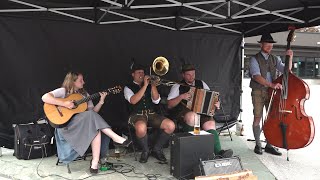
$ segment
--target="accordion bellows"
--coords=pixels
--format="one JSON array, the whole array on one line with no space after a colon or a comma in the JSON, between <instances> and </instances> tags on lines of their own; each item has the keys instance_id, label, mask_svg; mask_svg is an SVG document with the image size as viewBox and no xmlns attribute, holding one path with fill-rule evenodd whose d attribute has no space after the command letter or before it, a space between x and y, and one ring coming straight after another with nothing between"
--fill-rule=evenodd
<instances>
[{"instance_id":1,"label":"accordion bellows","mask_svg":"<svg viewBox=\"0 0 320 180\"><path fill-rule=\"evenodd\" d=\"M194 87L191 87L189 91L190 95L191 93L191 97L190 101L188 101L186 105L188 109L189 109L196 113L201 114L207 115L209 116L213 116L215 113L216 106L214 105L219 99L219 92L212 91L203 89L198 89Z\"/></svg>"}]
</instances>

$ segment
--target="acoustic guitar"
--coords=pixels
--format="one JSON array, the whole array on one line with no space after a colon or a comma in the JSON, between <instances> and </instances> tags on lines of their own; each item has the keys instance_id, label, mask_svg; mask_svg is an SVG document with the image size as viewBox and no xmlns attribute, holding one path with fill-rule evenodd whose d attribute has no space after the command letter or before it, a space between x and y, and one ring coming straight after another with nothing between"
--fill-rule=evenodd
<instances>
[{"instance_id":1,"label":"acoustic guitar","mask_svg":"<svg viewBox=\"0 0 320 180\"><path fill-rule=\"evenodd\" d=\"M61 101L71 101L73 102L75 106L73 109L69 109L65 107L46 103L44 103L44 110L45 114L53 127L61 127L65 125L72 117L73 115L86 111L88 106L87 102L93 99L100 97L100 93L96 93L86 97L78 93L74 93L76 94L70 94L68 97L64 98L60 98ZM122 89L120 86L118 86L105 90L101 92L105 92L108 94L116 94L120 93Z\"/></svg>"}]
</instances>

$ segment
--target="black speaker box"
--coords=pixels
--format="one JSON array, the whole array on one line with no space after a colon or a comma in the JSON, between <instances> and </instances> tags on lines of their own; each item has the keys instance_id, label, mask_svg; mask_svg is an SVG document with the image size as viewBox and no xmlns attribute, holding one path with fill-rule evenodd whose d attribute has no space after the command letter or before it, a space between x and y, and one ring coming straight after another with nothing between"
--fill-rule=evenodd
<instances>
[{"instance_id":1,"label":"black speaker box","mask_svg":"<svg viewBox=\"0 0 320 180\"><path fill-rule=\"evenodd\" d=\"M195 172L195 176L205 176L219 174L228 174L243 170L243 167L240 158L237 156L233 156L235 157L228 158L218 159L203 161L200 162L199 167L196 168L199 170L196 174Z\"/></svg>"},{"instance_id":2,"label":"black speaker box","mask_svg":"<svg viewBox=\"0 0 320 180\"><path fill-rule=\"evenodd\" d=\"M178 133L174 134L171 140L171 150L170 169L170 173L175 177L179 179L187 179L194 178L194 174L193 171L195 167L199 165L200 160L204 160L211 159L214 155L214 137L212 134L204 135L193 135L189 133Z\"/></svg>"}]
</instances>

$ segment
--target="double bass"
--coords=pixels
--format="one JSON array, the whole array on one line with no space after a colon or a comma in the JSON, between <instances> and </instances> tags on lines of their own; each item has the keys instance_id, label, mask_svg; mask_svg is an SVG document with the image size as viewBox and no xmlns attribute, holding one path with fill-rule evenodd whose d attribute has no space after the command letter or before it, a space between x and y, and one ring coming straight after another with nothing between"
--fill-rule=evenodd
<instances>
[{"instance_id":1,"label":"double bass","mask_svg":"<svg viewBox=\"0 0 320 180\"><path fill-rule=\"evenodd\" d=\"M312 117L307 115L304 110L304 103L310 96L310 90L308 84L298 77L293 74L289 69L289 64L290 56L286 54L284 73L273 82L282 84L282 89L275 90L270 88L268 90L270 102L265 119L265 123L263 127L264 134L268 143L280 148L288 149L297 149L302 148L308 146L312 142L314 137L315 131L314 123ZM289 50L291 45L292 40L294 36L294 30L290 30L287 40L287 45L286 49Z\"/></svg>"}]
</instances>

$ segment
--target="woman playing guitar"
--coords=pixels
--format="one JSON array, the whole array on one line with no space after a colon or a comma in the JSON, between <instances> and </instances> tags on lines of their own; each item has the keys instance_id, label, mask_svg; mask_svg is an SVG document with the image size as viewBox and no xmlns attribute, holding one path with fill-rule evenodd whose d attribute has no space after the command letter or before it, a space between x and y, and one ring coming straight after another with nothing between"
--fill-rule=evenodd
<instances>
[{"instance_id":1,"label":"woman playing guitar","mask_svg":"<svg viewBox=\"0 0 320 180\"><path fill-rule=\"evenodd\" d=\"M55 133L58 150L58 156L61 161L65 163L68 163L79 156L83 156L91 143L92 151L92 159L90 168L90 172L94 174L98 173L98 164L100 152L101 140L101 132L105 134L113 140L117 145L128 146L132 141L127 140L113 132L111 128L101 116L97 113L103 104L107 94L106 92L99 92L100 100L98 104L94 106L91 100L89 100L86 110L73 116L63 128L56 128ZM78 93L85 97L90 97L83 87L85 83L83 79L83 75L80 73L69 72L65 78L61 88L56 89L43 95L42 98L43 102L50 105L53 105L62 117L66 109L72 110L80 104L74 103L82 101L65 100L64 98ZM45 106L45 113L46 111L46 105Z\"/></svg>"}]
</instances>

